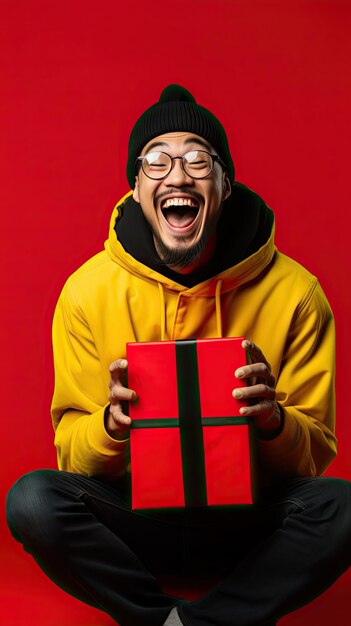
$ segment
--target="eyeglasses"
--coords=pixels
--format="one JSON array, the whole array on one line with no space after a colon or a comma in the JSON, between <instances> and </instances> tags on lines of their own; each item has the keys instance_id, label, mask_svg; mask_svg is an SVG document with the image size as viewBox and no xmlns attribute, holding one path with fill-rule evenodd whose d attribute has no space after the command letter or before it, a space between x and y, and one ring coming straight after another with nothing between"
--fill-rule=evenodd
<instances>
[{"instance_id":1,"label":"eyeglasses","mask_svg":"<svg viewBox=\"0 0 351 626\"><path fill-rule=\"evenodd\" d=\"M181 160L183 169L192 179L200 179L205 178L210 175L213 170L214 164L217 160L224 169L226 169L225 165L218 155L214 155L202 150L194 150L188 152L182 156L171 157L170 155L164 152L150 152L144 156L141 156L136 159L136 165L140 164L145 175L151 179L160 180L168 176L171 171L173 165L173 161L177 159Z\"/></svg>"}]
</instances>

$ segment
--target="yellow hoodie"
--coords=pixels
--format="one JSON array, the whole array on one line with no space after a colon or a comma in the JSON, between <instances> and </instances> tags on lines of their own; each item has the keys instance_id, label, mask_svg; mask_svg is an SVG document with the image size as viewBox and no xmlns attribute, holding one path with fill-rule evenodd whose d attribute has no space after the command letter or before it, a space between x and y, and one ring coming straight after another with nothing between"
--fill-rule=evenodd
<instances>
[{"instance_id":1,"label":"yellow hoodie","mask_svg":"<svg viewBox=\"0 0 351 626\"><path fill-rule=\"evenodd\" d=\"M258 345L271 365L276 381L277 400L284 409L284 429L274 440L257 441L257 458L259 479L263 486L294 476L314 476L322 473L334 457L336 450L334 431L334 329L332 313L317 279L296 262L276 250L273 226L264 244L242 261L193 287L187 287L147 266L126 252L116 235L115 225L132 199L128 193L119 203L112 214L109 237L104 250L89 260L70 277L63 289L54 315L53 334L55 374L55 387L52 409L59 468L85 475L100 475L111 481L124 474L128 465L129 441L120 442L111 438L104 429L104 412L108 404L109 364L126 355L126 342L237 336L245 336ZM247 197L259 197L237 183L236 192ZM267 214L272 213L259 198ZM213 378L214 392L216 371L214 367Z\"/></svg>"}]
</instances>

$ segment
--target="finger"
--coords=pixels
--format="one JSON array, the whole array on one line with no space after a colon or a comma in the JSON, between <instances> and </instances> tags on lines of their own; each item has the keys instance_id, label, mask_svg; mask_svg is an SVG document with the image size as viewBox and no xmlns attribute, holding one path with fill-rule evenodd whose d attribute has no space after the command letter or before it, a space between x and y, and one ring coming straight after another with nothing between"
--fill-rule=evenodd
<instances>
[{"instance_id":1,"label":"finger","mask_svg":"<svg viewBox=\"0 0 351 626\"><path fill-rule=\"evenodd\" d=\"M116 404L120 401L134 401L137 399L137 395L135 391L125 387L119 384L114 384L111 388L109 396L109 400L112 404Z\"/></svg>"},{"instance_id":2,"label":"finger","mask_svg":"<svg viewBox=\"0 0 351 626\"><path fill-rule=\"evenodd\" d=\"M271 372L266 363L262 362L254 363L249 365L243 366L237 369L234 373L235 377L239 379L244 379L258 377L264 380L269 386L274 387L275 385L275 379Z\"/></svg>"},{"instance_id":3,"label":"finger","mask_svg":"<svg viewBox=\"0 0 351 626\"><path fill-rule=\"evenodd\" d=\"M116 427L125 427L130 425L132 421L130 417L124 414L121 408L121 405L111 405L109 411L109 417L113 419L109 422L113 421Z\"/></svg>"},{"instance_id":4,"label":"finger","mask_svg":"<svg viewBox=\"0 0 351 626\"><path fill-rule=\"evenodd\" d=\"M239 411L241 415L250 416L254 417L260 415L269 415L273 414L274 410L274 401L264 399L262 401L252 405L241 407Z\"/></svg>"},{"instance_id":5,"label":"finger","mask_svg":"<svg viewBox=\"0 0 351 626\"><path fill-rule=\"evenodd\" d=\"M126 359L117 359L117 360L110 364L109 369L110 375L111 373L111 378L116 382L120 380L126 371L128 366L128 363Z\"/></svg>"},{"instance_id":6,"label":"finger","mask_svg":"<svg viewBox=\"0 0 351 626\"><path fill-rule=\"evenodd\" d=\"M237 388L233 390L232 394L234 398L242 400L250 400L254 398L262 398L267 399L271 401L275 401L276 395L275 389L265 384L258 384L247 387L241 388Z\"/></svg>"},{"instance_id":7,"label":"finger","mask_svg":"<svg viewBox=\"0 0 351 626\"><path fill-rule=\"evenodd\" d=\"M245 339L242 343L242 347L247 351L248 351L252 359L252 361L256 363L261 362L265 363L265 364L270 371L271 367L264 355L261 349L255 344L251 341L247 339Z\"/></svg>"}]
</instances>

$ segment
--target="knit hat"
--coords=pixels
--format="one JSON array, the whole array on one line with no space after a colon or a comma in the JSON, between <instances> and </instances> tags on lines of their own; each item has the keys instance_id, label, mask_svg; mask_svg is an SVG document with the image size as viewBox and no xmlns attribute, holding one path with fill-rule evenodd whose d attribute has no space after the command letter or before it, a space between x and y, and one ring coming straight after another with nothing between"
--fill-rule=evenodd
<instances>
[{"instance_id":1,"label":"knit hat","mask_svg":"<svg viewBox=\"0 0 351 626\"><path fill-rule=\"evenodd\" d=\"M167 132L182 131L190 132L200 136L212 145L226 166L229 178L233 183L235 173L234 166L231 156L225 131L218 119L207 109L197 104L191 93L179 85L171 84L162 91L159 102L147 109L137 121L132 130L129 141L127 169L127 179L132 189L135 184L135 161L144 147L151 139Z\"/></svg>"}]
</instances>

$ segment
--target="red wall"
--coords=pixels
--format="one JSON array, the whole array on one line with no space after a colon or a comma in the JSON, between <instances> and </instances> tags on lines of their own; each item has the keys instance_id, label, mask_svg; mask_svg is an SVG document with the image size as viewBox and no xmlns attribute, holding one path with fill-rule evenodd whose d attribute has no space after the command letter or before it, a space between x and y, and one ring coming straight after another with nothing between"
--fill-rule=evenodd
<instances>
[{"instance_id":1,"label":"red wall","mask_svg":"<svg viewBox=\"0 0 351 626\"><path fill-rule=\"evenodd\" d=\"M348 321L350 317L349 272L345 257L349 246L350 117L351 101L350 47L351 5L347 0L212 0L136 1L122 7L118 0L62 0L52 3L45 0L2 0L0 5L1 131L0 141L1 211L1 394L2 416L0 427L1 499L15 479L31 469L56 466L49 412L52 383L50 328L54 305L65 279L77 266L103 246L113 205L128 188L125 171L128 135L135 120L146 107L157 100L164 85L176 81L191 90L200 103L217 113L227 130L239 180L257 190L276 213L278 246L318 276L334 310L337 324L338 419L339 455L328 473L351 478L349 394L350 384ZM310 623L324 624L325 615L335 618L335 602L327 595L305 611ZM19 560L19 547L10 539L1 513L2 546ZM336 602L342 615L346 610L346 598L340 590ZM29 558L23 555L24 569Z\"/></svg>"}]
</instances>

